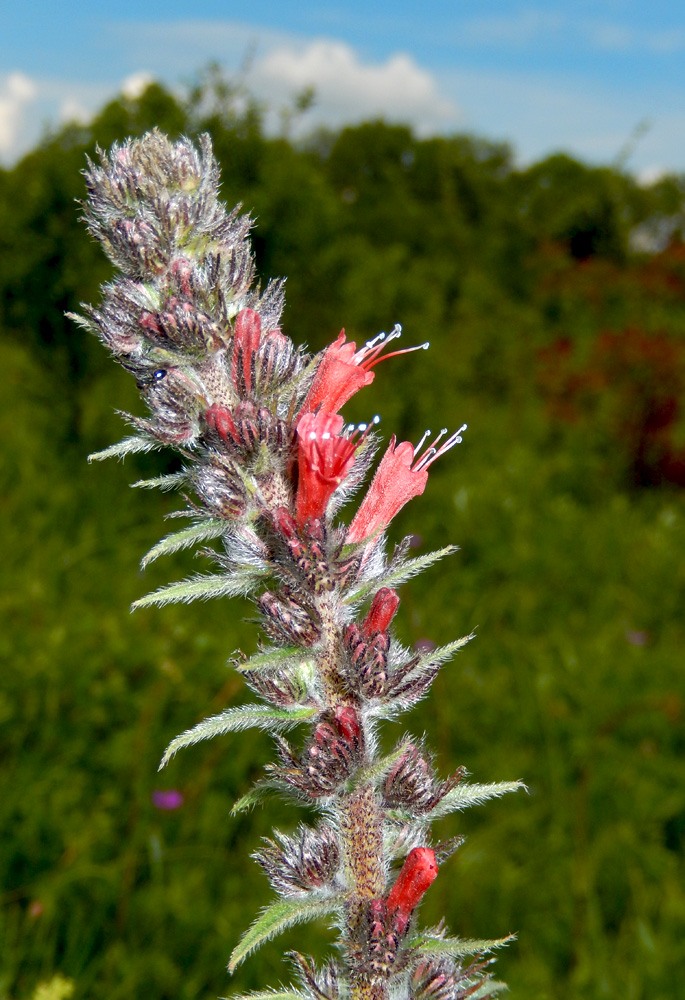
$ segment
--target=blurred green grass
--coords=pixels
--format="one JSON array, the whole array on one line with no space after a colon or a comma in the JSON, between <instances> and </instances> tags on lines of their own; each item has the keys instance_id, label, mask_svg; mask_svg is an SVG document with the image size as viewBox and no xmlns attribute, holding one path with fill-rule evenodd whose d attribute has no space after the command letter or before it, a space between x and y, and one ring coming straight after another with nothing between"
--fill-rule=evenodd
<instances>
[{"instance_id":1,"label":"blurred green grass","mask_svg":"<svg viewBox=\"0 0 685 1000\"><path fill-rule=\"evenodd\" d=\"M617 170L588 168L560 156L517 172L506 148L467 137L418 141L406 129L374 123L317 138L302 148L263 135L255 108L239 113L221 103L192 109L152 86L138 102L114 101L88 129L64 130L0 177L0 331L3 561L0 716L0 998L23 1000L59 972L75 983L74 998L188 1000L240 992L289 979L281 954L290 947L323 955L330 937L323 927L296 928L269 945L230 980L224 967L235 940L271 893L249 853L274 824L293 825L302 811L277 799L249 815L230 817L230 806L260 774L271 753L267 737L249 732L183 753L159 776L158 758L173 735L245 695L225 660L237 648L253 652L257 638L247 605L236 601L127 613L131 600L198 565L180 556L139 575L137 561L160 535L174 498L128 490L127 483L168 467L160 456L86 467L85 455L124 433L112 408L137 409L131 381L62 317L82 299L93 301L108 269L76 220L84 151L157 124L173 133L211 128L224 169L224 195L255 211L258 265L263 276L289 275L285 331L318 350L344 325L359 341L402 320L407 344L432 340L431 352L388 362L347 412L351 420L382 413L382 433L417 440L427 425L470 423L463 444L433 468L427 492L398 516L393 537L414 532L423 551L451 540L462 547L451 561L404 587L397 631L405 642L443 642L476 629L476 638L438 678L429 699L384 737L426 732L443 774L464 763L477 781L522 778L530 790L442 823L469 838L427 895L421 918L430 924L445 915L453 933L483 938L517 931L520 939L498 958L498 973L518 998L677 1000L685 977L685 771L683 718L685 494L676 474L684 441L682 412L650 432L663 385L685 389L685 287L678 234L663 252L636 253L630 234L681 211L683 181L673 177L646 191ZM608 366L596 349L604 332L630 329L640 360L636 368ZM635 480L636 432L648 437L645 461L654 481L649 488ZM153 790L181 790L183 807L168 812L154 807ZM659 336L674 346L667 369L646 350Z\"/></svg>"}]
</instances>

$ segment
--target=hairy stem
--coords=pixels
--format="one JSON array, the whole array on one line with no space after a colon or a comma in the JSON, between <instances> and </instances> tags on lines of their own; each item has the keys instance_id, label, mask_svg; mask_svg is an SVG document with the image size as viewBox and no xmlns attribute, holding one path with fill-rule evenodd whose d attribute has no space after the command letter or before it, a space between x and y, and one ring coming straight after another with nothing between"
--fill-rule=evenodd
<instances>
[{"instance_id":1,"label":"hairy stem","mask_svg":"<svg viewBox=\"0 0 685 1000\"><path fill-rule=\"evenodd\" d=\"M384 892L383 837L382 814L372 785L368 784L343 797L337 812L338 825L343 851L344 863L350 886L350 895L346 915L346 926L343 942L352 967L350 979L353 986L353 995L358 998L384 997L386 988L372 985L366 976L355 972L354 966L360 966L362 956L357 954L354 942L360 939L359 929L366 916L365 906L372 899L382 898Z\"/></svg>"}]
</instances>

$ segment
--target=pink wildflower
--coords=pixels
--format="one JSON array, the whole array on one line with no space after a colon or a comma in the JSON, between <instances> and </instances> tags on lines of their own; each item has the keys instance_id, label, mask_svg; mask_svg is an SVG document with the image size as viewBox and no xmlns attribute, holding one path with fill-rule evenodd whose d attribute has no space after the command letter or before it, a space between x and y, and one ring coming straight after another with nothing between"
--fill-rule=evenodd
<instances>
[{"instance_id":1,"label":"pink wildflower","mask_svg":"<svg viewBox=\"0 0 685 1000\"><path fill-rule=\"evenodd\" d=\"M296 504L297 523L301 527L311 519L323 516L330 497L353 466L355 449L359 443L354 438L341 435L344 421L342 416L321 411L316 414L306 413L300 419L297 426L299 441L298 463L299 474Z\"/></svg>"},{"instance_id":2,"label":"pink wildflower","mask_svg":"<svg viewBox=\"0 0 685 1000\"><path fill-rule=\"evenodd\" d=\"M327 348L319 365L310 391L303 407L304 411L315 411L320 408L331 413L337 412L358 390L372 382L375 376L371 370L377 363L390 357L429 347L425 344L378 357L387 344L401 335L401 327L397 324L389 335L382 333L358 350L354 341L347 344L344 329L335 342Z\"/></svg>"},{"instance_id":3,"label":"pink wildflower","mask_svg":"<svg viewBox=\"0 0 685 1000\"><path fill-rule=\"evenodd\" d=\"M417 457L427 434L415 449L408 441L396 445L396 438L393 436L360 507L349 528L346 539L348 543L362 541L384 528L407 502L423 493L428 479L428 469L435 460L462 440L461 433L466 429L465 424L439 448L435 447L447 429L442 431L421 457Z\"/></svg>"}]
</instances>

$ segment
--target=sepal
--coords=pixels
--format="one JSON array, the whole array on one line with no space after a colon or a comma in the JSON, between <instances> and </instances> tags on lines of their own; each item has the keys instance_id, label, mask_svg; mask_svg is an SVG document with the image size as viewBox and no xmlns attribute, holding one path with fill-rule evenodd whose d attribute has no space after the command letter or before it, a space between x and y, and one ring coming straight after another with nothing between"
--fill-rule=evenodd
<instances>
[{"instance_id":1,"label":"sepal","mask_svg":"<svg viewBox=\"0 0 685 1000\"><path fill-rule=\"evenodd\" d=\"M481 975L492 961L477 956L465 969L461 963L445 957L438 959L422 959L414 969L410 978L410 1000L466 1000L477 996L483 998L493 996L492 973Z\"/></svg>"},{"instance_id":2,"label":"sepal","mask_svg":"<svg viewBox=\"0 0 685 1000\"><path fill-rule=\"evenodd\" d=\"M301 895L305 892L320 890L332 883L341 863L341 850L336 831L324 821L316 830L301 823L292 837L275 830L275 840L263 838L264 846L252 856L264 870L275 891L282 896Z\"/></svg>"},{"instance_id":3,"label":"sepal","mask_svg":"<svg viewBox=\"0 0 685 1000\"><path fill-rule=\"evenodd\" d=\"M296 968L303 986L309 995L310 1000L339 1000L341 989L340 974L337 964L333 961L328 961L321 969L317 969L312 958L308 958L297 952L291 952L286 954ZM342 995L346 995L345 990Z\"/></svg>"}]
</instances>

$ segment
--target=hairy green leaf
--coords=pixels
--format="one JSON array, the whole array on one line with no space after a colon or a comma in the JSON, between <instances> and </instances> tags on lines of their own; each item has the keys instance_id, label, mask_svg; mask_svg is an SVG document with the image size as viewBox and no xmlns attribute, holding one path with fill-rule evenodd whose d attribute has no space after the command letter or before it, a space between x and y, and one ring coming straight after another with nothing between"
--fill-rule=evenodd
<instances>
[{"instance_id":1,"label":"hairy green leaf","mask_svg":"<svg viewBox=\"0 0 685 1000\"><path fill-rule=\"evenodd\" d=\"M422 956L448 956L456 958L479 954L483 954L505 946L517 938L514 933L499 939L474 939L446 938L426 932L409 942L409 947L416 949Z\"/></svg>"},{"instance_id":2,"label":"hairy green leaf","mask_svg":"<svg viewBox=\"0 0 685 1000\"><path fill-rule=\"evenodd\" d=\"M208 718L176 737L168 746L159 766L160 771L176 753L180 749L210 738L230 732L237 732L253 727L274 731L285 730L312 717L318 711L313 708L303 708L288 710L259 705L246 705L228 709L218 715Z\"/></svg>"},{"instance_id":3,"label":"hairy green leaf","mask_svg":"<svg viewBox=\"0 0 685 1000\"><path fill-rule=\"evenodd\" d=\"M173 553L190 547L194 544L220 537L228 529L226 520L208 518L197 522L182 530L168 535L153 546L141 561L141 567L144 568L161 555Z\"/></svg>"},{"instance_id":4,"label":"hairy green leaf","mask_svg":"<svg viewBox=\"0 0 685 1000\"><path fill-rule=\"evenodd\" d=\"M256 991L248 994L226 998L220 998L220 1000L307 1000L307 996L293 988L288 989Z\"/></svg>"},{"instance_id":5,"label":"hairy green leaf","mask_svg":"<svg viewBox=\"0 0 685 1000\"><path fill-rule=\"evenodd\" d=\"M204 600L215 597L229 597L248 594L255 586L260 578L260 574L252 569L233 570L230 574L199 576L164 587L135 601L131 606L132 610L153 605L162 606L172 603L186 603L198 599Z\"/></svg>"},{"instance_id":6,"label":"hairy green leaf","mask_svg":"<svg viewBox=\"0 0 685 1000\"><path fill-rule=\"evenodd\" d=\"M345 603L351 603L361 600L370 593L376 591L382 587L396 587L424 570L446 556L458 551L458 546L449 545L443 548L409 560L403 560L396 564L392 565L382 574L370 580L365 581L345 597Z\"/></svg>"},{"instance_id":7,"label":"hairy green leaf","mask_svg":"<svg viewBox=\"0 0 685 1000\"><path fill-rule=\"evenodd\" d=\"M161 475L150 479L139 480L130 485L134 488L152 489L158 488L163 491L167 491L183 484L187 481L188 477L184 470L179 472Z\"/></svg>"},{"instance_id":8,"label":"hairy green leaf","mask_svg":"<svg viewBox=\"0 0 685 1000\"><path fill-rule=\"evenodd\" d=\"M453 641L441 647L436 648L426 653L421 656L421 663L426 665L431 664L438 665L446 662L450 659L473 638L475 633L473 633Z\"/></svg>"},{"instance_id":9,"label":"hairy green leaf","mask_svg":"<svg viewBox=\"0 0 685 1000\"><path fill-rule=\"evenodd\" d=\"M162 449L165 445L155 438L146 436L134 435L123 439L123 440L99 452L91 453L88 457L88 462L101 461L111 457L118 457L122 458L128 454L149 452Z\"/></svg>"},{"instance_id":10,"label":"hairy green leaf","mask_svg":"<svg viewBox=\"0 0 685 1000\"><path fill-rule=\"evenodd\" d=\"M471 806L483 804L490 799L502 796L506 793L526 789L525 783L518 781L484 784L470 783L460 783L448 793L434 808L430 813L431 819L446 815L454 811L460 811Z\"/></svg>"},{"instance_id":11,"label":"hairy green leaf","mask_svg":"<svg viewBox=\"0 0 685 1000\"><path fill-rule=\"evenodd\" d=\"M372 764L366 767L358 769L353 779L355 788L367 783L374 783L384 776L391 767L400 759L412 742L412 738L406 738L400 742L395 749Z\"/></svg>"},{"instance_id":12,"label":"hairy green leaf","mask_svg":"<svg viewBox=\"0 0 685 1000\"><path fill-rule=\"evenodd\" d=\"M231 815L237 815L243 812L247 812L262 801L271 792L276 791L279 787L278 783L269 778L263 778L256 782L248 792L235 802L231 810Z\"/></svg>"},{"instance_id":13,"label":"hairy green leaf","mask_svg":"<svg viewBox=\"0 0 685 1000\"><path fill-rule=\"evenodd\" d=\"M290 646L281 648L266 649L242 662L233 661L237 671L250 671L259 670L272 666L282 666L288 662L311 660L312 656L311 650L304 650L299 646Z\"/></svg>"},{"instance_id":14,"label":"hairy green leaf","mask_svg":"<svg viewBox=\"0 0 685 1000\"><path fill-rule=\"evenodd\" d=\"M272 937L294 924L330 914L338 909L344 901L344 897L338 895L321 899L312 899L308 896L303 898L291 898L280 900L265 909L245 933L232 953L228 966L231 973L248 955Z\"/></svg>"},{"instance_id":15,"label":"hairy green leaf","mask_svg":"<svg viewBox=\"0 0 685 1000\"><path fill-rule=\"evenodd\" d=\"M471 994L470 1000L485 1000L505 990L509 990L507 984L501 981L489 980L484 983L477 991Z\"/></svg>"}]
</instances>

